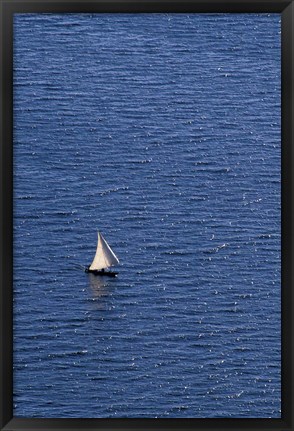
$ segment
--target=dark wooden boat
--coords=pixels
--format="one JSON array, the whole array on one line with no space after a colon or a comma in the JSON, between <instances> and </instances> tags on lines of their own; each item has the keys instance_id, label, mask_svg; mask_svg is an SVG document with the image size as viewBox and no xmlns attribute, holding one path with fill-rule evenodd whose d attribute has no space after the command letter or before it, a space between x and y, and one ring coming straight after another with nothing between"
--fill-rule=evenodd
<instances>
[{"instance_id":1,"label":"dark wooden boat","mask_svg":"<svg viewBox=\"0 0 294 431\"><path fill-rule=\"evenodd\" d=\"M85 272L87 273L91 273L95 275L104 276L114 277L118 275L118 272L109 271L101 270L93 270L89 269L89 266L85 268Z\"/></svg>"}]
</instances>

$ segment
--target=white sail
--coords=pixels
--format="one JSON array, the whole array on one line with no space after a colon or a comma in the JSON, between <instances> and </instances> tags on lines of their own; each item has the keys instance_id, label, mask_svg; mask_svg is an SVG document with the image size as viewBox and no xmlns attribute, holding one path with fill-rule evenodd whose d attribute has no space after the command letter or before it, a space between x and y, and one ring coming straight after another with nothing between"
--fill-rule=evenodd
<instances>
[{"instance_id":1,"label":"white sail","mask_svg":"<svg viewBox=\"0 0 294 431\"><path fill-rule=\"evenodd\" d=\"M98 233L98 241L96 253L92 263L89 269L92 270L99 270L104 269L117 264L120 262L106 241L100 233L99 231Z\"/></svg>"}]
</instances>

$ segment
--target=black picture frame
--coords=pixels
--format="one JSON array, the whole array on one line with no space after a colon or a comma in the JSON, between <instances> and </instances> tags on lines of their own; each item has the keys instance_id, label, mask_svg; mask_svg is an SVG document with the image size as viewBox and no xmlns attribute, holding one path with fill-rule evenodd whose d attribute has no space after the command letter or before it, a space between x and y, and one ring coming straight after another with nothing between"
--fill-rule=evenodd
<instances>
[{"instance_id":1,"label":"black picture frame","mask_svg":"<svg viewBox=\"0 0 294 431\"><path fill-rule=\"evenodd\" d=\"M0 422L1 430L72 430L76 429L119 430L193 430L268 430L272 429L287 431L293 430L293 381L294 377L293 362L293 322L293 274L292 263L294 234L293 229L293 185L294 153L293 149L294 129L294 12L293 0L186 0L182 2L178 0L110 0L106 1L92 0L85 1L79 0L30 0L0 0L1 92L1 201L0 214L1 232L0 245L1 303L0 358L1 362L0 377ZM282 257L281 261L282 303L282 359L281 363L282 379L282 414L280 419L143 419L34 419L13 417L13 248L13 175L12 170L13 150L13 13L60 13L79 12L83 13L106 12L149 12L183 12L269 13L281 13L282 27L282 52L281 60L282 82L281 92L282 120L281 124L282 138L281 166L282 178L281 196L282 200Z\"/></svg>"}]
</instances>

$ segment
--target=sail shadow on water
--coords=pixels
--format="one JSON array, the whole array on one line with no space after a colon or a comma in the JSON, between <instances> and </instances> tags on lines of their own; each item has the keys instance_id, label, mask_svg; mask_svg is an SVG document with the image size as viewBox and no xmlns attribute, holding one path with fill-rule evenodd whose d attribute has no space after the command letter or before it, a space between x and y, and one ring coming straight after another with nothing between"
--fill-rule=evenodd
<instances>
[{"instance_id":1,"label":"sail shadow on water","mask_svg":"<svg viewBox=\"0 0 294 431\"><path fill-rule=\"evenodd\" d=\"M102 311L108 310L111 306L109 302L110 302L113 295L113 287L112 282L114 279L110 280L104 277L95 275L90 273L88 277L87 300L86 298L87 303L91 304L91 310Z\"/></svg>"},{"instance_id":2,"label":"sail shadow on water","mask_svg":"<svg viewBox=\"0 0 294 431\"><path fill-rule=\"evenodd\" d=\"M109 294L110 292L110 287L108 282L101 276L94 276L96 275L90 273L88 278L91 291L92 294L94 298L98 298Z\"/></svg>"}]
</instances>

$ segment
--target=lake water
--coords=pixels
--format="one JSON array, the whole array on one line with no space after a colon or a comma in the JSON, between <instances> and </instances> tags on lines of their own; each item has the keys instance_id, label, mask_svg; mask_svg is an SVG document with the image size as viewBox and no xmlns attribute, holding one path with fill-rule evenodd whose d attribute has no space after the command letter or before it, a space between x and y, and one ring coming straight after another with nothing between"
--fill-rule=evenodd
<instances>
[{"instance_id":1,"label":"lake water","mask_svg":"<svg viewBox=\"0 0 294 431\"><path fill-rule=\"evenodd\" d=\"M280 132L280 14L17 14L14 22L14 412L17 417L58 417L85 418L114 417L279 418L281 414L280 330L281 260ZM118 278L107 279L84 273L82 266L90 264L95 254L98 229L102 232L120 260Z\"/></svg>"}]
</instances>

